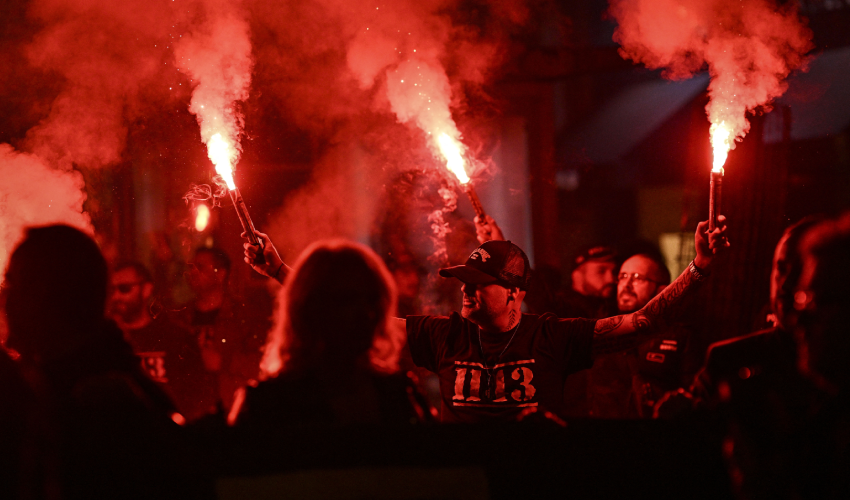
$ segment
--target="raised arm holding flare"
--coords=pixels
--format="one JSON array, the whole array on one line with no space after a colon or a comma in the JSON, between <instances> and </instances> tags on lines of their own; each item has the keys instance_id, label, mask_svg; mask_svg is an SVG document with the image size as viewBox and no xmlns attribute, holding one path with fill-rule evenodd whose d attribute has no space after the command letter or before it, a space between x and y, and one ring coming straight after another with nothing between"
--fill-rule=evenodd
<instances>
[{"instance_id":1,"label":"raised arm holding flare","mask_svg":"<svg viewBox=\"0 0 850 500\"><path fill-rule=\"evenodd\" d=\"M531 270L528 258L521 249L509 241L490 240L475 249L464 264L439 270L442 277L455 277L462 282L463 302L462 312L447 316L412 316L399 320L407 333L407 340L414 363L437 374L440 380L443 422L477 422L485 420L513 421L523 412L539 406L558 414L564 410L563 386L568 375L592 366L595 355L629 349L650 338L675 317L684 298L691 294L705 277L716 253L727 248L725 219L721 216L714 231L707 233L707 221L698 225L695 238L697 257L690 267L674 282L639 311L598 321L591 319L560 319L551 314L523 314L520 309L528 287ZM268 264L254 267L258 272L281 281L288 271L266 235L258 233L265 245L264 255ZM257 248L246 243L246 261L252 263Z\"/></svg>"},{"instance_id":2,"label":"raised arm holding flare","mask_svg":"<svg viewBox=\"0 0 850 500\"><path fill-rule=\"evenodd\" d=\"M725 234L726 230L725 217L719 215L716 229L709 234L707 221L699 223L695 235L696 258L681 275L641 309L633 313L598 320L594 329L593 355L623 351L637 346L645 341L655 333L669 325L681 308L683 300L697 289L697 284L706 278L715 254L730 246Z\"/></svg>"},{"instance_id":3,"label":"raised arm holding flare","mask_svg":"<svg viewBox=\"0 0 850 500\"><path fill-rule=\"evenodd\" d=\"M483 219L479 216L475 216L474 221L476 229L476 237L479 243L482 244L488 241L495 240L500 241L505 239L504 235L494 219L490 215L485 215Z\"/></svg>"},{"instance_id":4,"label":"raised arm holding flare","mask_svg":"<svg viewBox=\"0 0 850 500\"><path fill-rule=\"evenodd\" d=\"M265 261L261 264L256 264L256 258L259 248L249 242L243 243L244 253L244 261L260 274L274 279L282 283L291 270L282 260L273 244L267 234L257 231L254 232L263 243L262 253ZM247 237L247 233L242 233L243 238Z\"/></svg>"}]
</instances>

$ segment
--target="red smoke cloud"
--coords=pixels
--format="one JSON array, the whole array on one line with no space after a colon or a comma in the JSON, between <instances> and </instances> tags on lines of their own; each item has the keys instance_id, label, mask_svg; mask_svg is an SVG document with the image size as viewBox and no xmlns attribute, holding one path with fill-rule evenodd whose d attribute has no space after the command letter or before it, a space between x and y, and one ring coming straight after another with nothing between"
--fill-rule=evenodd
<instances>
[{"instance_id":1,"label":"red smoke cloud","mask_svg":"<svg viewBox=\"0 0 850 500\"><path fill-rule=\"evenodd\" d=\"M112 166L122 160L129 128L133 122L171 103L183 94L179 74L173 66L170 45L172 37L179 37L176 27L184 23L184 11L170 2L88 0L84 1L34 0L26 4L25 17L5 21L27 34L8 49L16 50L27 67L0 77L0 85L14 80L31 79L22 88L34 87L42 91L19 96L21 100L28 100L32 115L41 117L16 144L19 151L0 143L0 198L5 200L0 217L0 267L5 268L7 254L20 238L25 226L63 222L92 233L90 216L82 211L87 195L80 169L88 170L93 176L96 169Z\"/></svg>"},{"instance_id":2,"label":"red smoke cloud","mask_svg":"<svg viewBox=\"0 0 850 500\"><path fill-rule=\"evenodd\" d=\"M38 81L20 88L38 87L43 92L20 95L41 118L18 143L20 152L5 144L0 144L0 199L4 200L0 211L0 268L5 268L9 252L19 240L25 226L64 223L92 232L89 215L82 212L86 195L82 174L73 168L99 168L119 162L124 149L129 124L168 97L168 85L179 86L168 74L176 74L166 63L168 59L168 29L173 23L171 6L139 1L128 2L35 0L27 4L25 19L4 20L30 35L3 50L17 50L21 61L29 65L25 70L4 73L1 83L28 77ZM46 88L55 93L43 95Z\"/></svg>"},{"instance_id":3,"label":"red smoke cloud","mask_svg":"<svg viewBox=\"0 0 850 500\"><path fill-rule=\"evenodd\" d=\"M82 176L78 172L57 170L48 166L37 156L15 152L9 144L0 144L0 226L0 272L5 270L10 253L21 238L25 227L59 223L64 223L92 233L89 217L82 212L85 199Z\"/></svg>"},{"instance_id":4,"label":"red smoke cloud","mask_svg":"<svg viewBox=\"0 0 850 500\"><path fill-rule=\"evenodd\" d=\"M466 108L464 89L482 87L491 81L505 52L508 32L526 20L528 13L523 2L499 1L477 2L476 8L489 12L472 23L463 17L462 2L455 0L412 0L351 2L347 0L308 0L274 7L264 2L250 3L256 60L255 86L267 95L274 94L279 100L281 113L298 126L326 139L328 147L305 188L288 200L270 222L269 231L292 257L317 237L344 236L367 242L372 227L359 222L382 216L375 194L392 188L391 181L398 172L414 169L445 169L427 132L438 128L458 139L461 135L452 117ZM422 214L422 226L430 228L434 222L441 239L447 228L438 220L444 209L430 209ZM442 245L435 243L426 255L446 255Z\"/></svg>"},{"instance_id":5,"label":"red smoke cloud","mask_svg":"<svg viewBox=\"0 0 850 500\"><path fill-rule=\"evenodd\" d=\"M137 0L114 2L103 0L80 1L36 0L30 4L29 18L42 27L25 50L30 64L45 76L60 81L60 91L50 104L47 116L28 132L24 147L40 156L55 166L69 167L73 164L86 168L108 166L120 161L127 137L128 124L161 106L169 97L180 93L171 91L168 87L178 87L177 74L170 62L170 42L180 15L170 4Z\"/></svg>"},{"instance_id":6,"label":"red smoke cloud","mask_svg":"<svg viewBox=\"0 0 850 500\"><path fill-rule=\"evenodd\" d=\"M741 140L750 128L745 114L760 107L769 108L771 101L782 94L786 88L785 78L794 70L804 65L806 53L813 47L811 32L795 10L796 2L789 2L781 8L769 0L610 0L610 13L619 23L613 39L621 45L620 54L653 69L663 68L665 76L672 79L687 78L707 65L711 78L709 89L710 101L706 108L711 124L725 123L733 132L726 146L733 149L735 140Z\"/></svg>"},{"instance_id":7,"label":"red smoke cloud","mask_svg":"<svg viewBox=\"0 0 850 500\"><path fill-rule=\"evenodd\" d=\"M274 115L309 136L313 177L293 203L286 203L269 224L282 244L297 251L316 238L331 236L367 238L380 203L375 196L398 171L442 167L428 148L429 138L417 127L431 119L422 112L433 111L433 118L452 126L452 116L465 109L464 90L485 86L502 58L508 33L529 16L524 3L507 0L399 0L391 2L335 0L270 1L179 0L174 2L87 0L31 0L15 28L24 34L16 40L14 60L28 64L24 74L0 74L0 84L16 79L15 86L29 88L19 80L28 77L43 91L20 98L32 101L29 131L13 137L19 154L7 146L0 158L0 171L16 178L0 186L0 194L8 195L12 186L35 184L49 176L50 196L69 211L58 219L35 195L16 198L21 215L6 211L8 227L65 220L90 228L82 211L85 189L75 168L89 175L125 160L128 132L146 125L146 120L189 107L199 116L204 140L208 121L198 105L208 103L238 136L242 112L246 125L262 115ZM141 148L164 158L170 153L151 142ZM415 102L421 86L430 101ZM197 165L198 176L206 174L210 165ZM279 144L279 148L304 148L305 144ZM402 75L416 85L400 87ZM20 168L24 160L38 168ZM189 102L192 88L197 98Z\"/></svg>"}]
</instances>

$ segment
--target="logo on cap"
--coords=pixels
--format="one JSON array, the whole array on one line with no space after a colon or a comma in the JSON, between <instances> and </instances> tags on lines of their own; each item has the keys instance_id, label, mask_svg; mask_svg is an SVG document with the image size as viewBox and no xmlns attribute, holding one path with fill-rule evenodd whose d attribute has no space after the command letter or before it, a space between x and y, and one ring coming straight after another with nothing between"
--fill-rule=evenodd
<instances>
[{"instance_id":1,"label":"logo on cap","mask_svg":"<svg viewBox=\"0 0 850 500\"><path fill-rule=\"evenodd\" d=\"M474 260L478 258L480 255L482 262L486 262L489 258L491 258L490 254L485 250L481 248L477 248L470 256L469 259Z\"/></svg>"}]
</instances>

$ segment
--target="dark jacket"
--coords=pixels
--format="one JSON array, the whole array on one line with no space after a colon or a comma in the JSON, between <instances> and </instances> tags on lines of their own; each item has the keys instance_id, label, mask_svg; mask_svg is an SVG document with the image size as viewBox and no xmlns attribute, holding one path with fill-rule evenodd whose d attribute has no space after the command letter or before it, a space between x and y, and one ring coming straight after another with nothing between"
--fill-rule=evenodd
<instances>
[{"instance_id":1,"label":"dark jacket","mask_svg":"<svg viewBox=\"0 0 850 500\"><path fill-rule=\"evenodd\" d=\"M89 337L89 341L69 355L39 366L41 379L37 385L49 423L47 438L57 454L63 498L173 498L181 496L181 485L188 484L189 471L185 468L195 462L186 458L185 449L181 448L181 429L172 419L175 407L163 390L143 373L137 358L117 327L109 321Z\"/></svg>"}]
</instances>

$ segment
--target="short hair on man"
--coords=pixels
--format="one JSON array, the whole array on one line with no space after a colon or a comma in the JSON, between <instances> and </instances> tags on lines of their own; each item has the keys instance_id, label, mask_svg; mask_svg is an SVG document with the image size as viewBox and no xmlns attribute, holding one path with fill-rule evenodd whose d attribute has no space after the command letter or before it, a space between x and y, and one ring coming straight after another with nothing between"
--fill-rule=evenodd
<instances>
[{"instance_id":1,"label":"short hair on man","mask_svg":"<svg viewBox=\"0 0 850 500\"><path fill-rule=\"evenodd\" d=\"M231 259L225 251L217 247L199 247L195 253L196 257L204 253L208 254L213 258L216 268L225 270L229 275L231 268Z\"/></svg>"},{"instance_id":2,"label":"short hair on man","mask_svg":"<svg viewBox=\"0 0 850 500\"><path fill-rule=\"evenodd\" d=\"M114 267L113 274L127 269L133 269L136 274L142 283L153 283L152 275L145 265L137 261L126 261L122 261Z\"/></svg>"},{"instance_id":3,"label":"short hair on man","mask_svg":"<svg viewBox=\"0 0 850 500\"><path fill-rule=\"evenodd\" d=\"M659 252L648 252L644 251L630 256L629 258L637 256L641 256L650 260L656 264L661 275L661 284L668 285L671 283L671 274L661 253Z\"/></svg>"}]
</instances>

